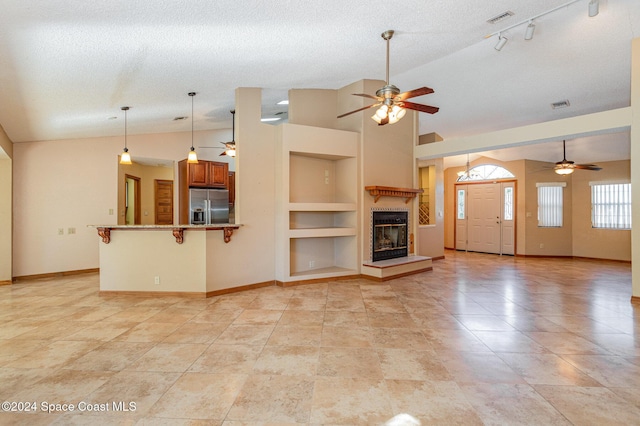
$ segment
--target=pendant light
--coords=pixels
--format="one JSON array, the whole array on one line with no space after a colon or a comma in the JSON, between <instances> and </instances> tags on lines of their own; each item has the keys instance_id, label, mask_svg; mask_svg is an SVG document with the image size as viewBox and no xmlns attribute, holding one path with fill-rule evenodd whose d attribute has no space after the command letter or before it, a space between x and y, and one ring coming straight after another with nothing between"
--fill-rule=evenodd
<instances>
[{"instance_id":1,"label":"pendant light","mask_svg":"<svg viewBox=\"0 0 640 426\"><path fill-rule=\"evenodd\" d=\"M127 111L131 108L127 106L120 107L124 112L124 118L125 116L124 123L124 147L123 152L120 157L120 164L128 165L132 165L131 157L128 151L127 144Z\"/></svg>"},{"instance_id":2,"label":"pendant light","mask_svg":"<svg viewBox=\"0 0 640 426\"><path fill-rule=\"evenodd\" d=\"M196 94L195 92L191 92L187 94L191 97L192 103L192 107L191 122L192 120L191 127L191 145L187 160L188 163L198 163L197 155L193 144L194 126L193 128L194 119L193 114L194 110L193 103L193 98Z\"/></svg>"},{"instance_id":3,"label":"pendant light","mask_svg":"<svg viewBox=\"0 0 640 426\"><path fill-rule=\"evenodd\" d=\"M469 178L470 174L470 170L469 153L467 153L467 159L466 166L466 170L457 172L458 179L459 178Z\"/></svg>"}]
</instances>

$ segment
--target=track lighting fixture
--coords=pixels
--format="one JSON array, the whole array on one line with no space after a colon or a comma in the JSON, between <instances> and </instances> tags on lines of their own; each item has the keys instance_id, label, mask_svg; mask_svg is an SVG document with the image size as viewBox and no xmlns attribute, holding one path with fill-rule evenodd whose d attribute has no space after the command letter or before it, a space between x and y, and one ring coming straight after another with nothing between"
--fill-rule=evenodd
<instances>
[{"instance_id":1,"label":"track lighting fixture","mask_svg":"<svg viewBox=\"0 0 640 426\"><path fill-rule=\"evenodd\" d=\"M556 11L579 1L581 0L573 0L547 11L534 16L492 33L485 36L485 38L490 38L494 36L498 36L498 41L494 48L499 51L504 47L508 39L501 34L511 29L524 24L528 24L525 31L524 40L531 40L533 37L535 29L535 25L533 21L538 18ZM591 18L599 14L599 0L589 0L588 9L588 13Z\"/></svg>"},{"instance_id":2,"label":"track lighting fixture","mask_svg":"<svg viewBox=\"0 0 640 426\"><path fill-rule=\"evenodd\" d=\"M193 105L193 98L196 94L195 92L191 92L187 94L191 97L192 102L191 127L191 145L187 160L188 163L198 163L197 155L193 144L194 126L193 128L194 119L193 114L194 110Z\"/></svg>"},{"instance_id":3,"label":"track lighting fixture","mask_svg":"<svg viewBox=\"0 0 640 426\"><path fill-rule=\"evenodd\" d=\"M503 46L504 47L508 40L505 36L504 38L501 34L499 34L499 38L497 43L494 48L498 51L502 50Z\"/></svg>"},{"instance_id":4,"label":"track lighting fixture","mask_svg":"<svg viewBox=\"0 0 640 426\"><path fill-rule=\"evenodd\" d=\"M120 157L120 164L128 165L132 165L131 157L128 151L127 144L127 111L131 108L127 106L120 107L124 112L124 148L122 153Z\"/></svg>"},{"instance_id":5,"label":"track lighting fixture","mask_svg":"<svg viewBox=\"0 0 640 426\"><path fill-rule=\"evenodd\" d=\"M532 22L534 21L529 21L529 23L526 29L524 39L527 40L531 40L533 37L535 29L535 24Z\"/></svg>"}]
</instances>

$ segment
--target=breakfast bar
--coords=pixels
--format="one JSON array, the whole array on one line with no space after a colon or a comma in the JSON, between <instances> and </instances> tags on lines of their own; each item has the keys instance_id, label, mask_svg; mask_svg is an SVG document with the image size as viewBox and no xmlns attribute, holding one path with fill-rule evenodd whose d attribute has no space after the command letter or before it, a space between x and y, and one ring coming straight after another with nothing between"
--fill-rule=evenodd
<instances>
[{"instance_id":1,"label":"breakfast bar","mask_svg":"<svg viewBox=\"0 0 640 426\"><path fill-rule=\"evenodd\" d=\"M93 225L101 239L100 245L100 290L102 294L150 294L205 297L230 291L234 287L228 266L233 258L238 255L237 250L232 241L232 234L243 226L239 224L215 224L211 225Z\"/></svg>"}]
</instances>

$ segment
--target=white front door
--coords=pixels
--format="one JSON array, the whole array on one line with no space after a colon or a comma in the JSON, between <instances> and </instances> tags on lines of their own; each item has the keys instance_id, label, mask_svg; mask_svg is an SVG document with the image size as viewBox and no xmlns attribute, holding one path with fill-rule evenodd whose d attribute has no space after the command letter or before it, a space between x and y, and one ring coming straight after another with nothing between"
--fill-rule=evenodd
<instances>
[{"instance_id":1,"label":"white front door","mask_svg":"<svg viewBox=\"0 0 640 426\"><path fill-rule=\"evenodd\" d=\"M500 254L515 254L515 182L456 185L456 195L455 246L457 250L464 250Z\"/></svg>"},{"instance_id":2,"label":"white front door","mask_svg":"<svg viewBox=\"0 0 640 426\"><path fill-rule=\"evenodd\" d=\"M482 252L499 254L501 249L500 208L501 198L500 189L500 185L492 184L475 184L468 187L468 250Z\"/></svg>"}]
</instances>

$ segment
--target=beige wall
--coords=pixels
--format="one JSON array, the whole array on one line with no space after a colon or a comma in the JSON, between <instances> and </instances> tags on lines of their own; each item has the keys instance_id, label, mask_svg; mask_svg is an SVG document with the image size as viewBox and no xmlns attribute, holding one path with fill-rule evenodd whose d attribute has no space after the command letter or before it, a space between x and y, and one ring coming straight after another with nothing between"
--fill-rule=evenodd
<instances>
[{"instance_id":1,"label":"beige wall","mask_svg":"<svg viewBox=\"0 0 640 426\"><path fill-rule=\"evenodd\" d=\"M631 261L631 230L623 230L597 229L591 227L591 197L589 181L603 182L611 181L617 183L630 181L630 160L625 161L603 162L597 164L603 168L599 172L588 171L577 171L572 174L573 198L573 256Z\"/></svg>"},{"instance_id":2,"label":"beige wall","mask_svg":"<svg viewBox=\"0 0 640 426\"><path fill-rule=\"evenodd\" d=\"M640 208L638 208L640 200L640 168L636 164L640 164L640 38L635 38L632 42L631 89L631 106L633 119L631 127L630 137L631 143L631 162L636 165L631 171L632 195L633 204L632 211L632 223L636 224L640 223ZM633 255L632 262L633 266L632 271L632 293L634 297L640 298L640 227L636 226L632 231L632 251Z\"/></svg>"},{"instance_id":3,"label":"beige wall","mask_svg":"<svg viewBox=\"0 0 640 426\"><path fill-rule=\"evenodd\" d=\"M525 194L526 222L525 232L526 240L524 251L517 254L544 256L572 256L573 241L572 237L573 223L572 202L573 197L572 184L572 175L558 175L553 170L553 164L542 162L526 160L526 180L524 190ZM547 182L566 182L567 186L563 190L563 226L559 228L552 228L538 227L537 208L538 210L537 184Z\"/></svg>"},{"instance_id":4,"label":"beige wall","mask_svg":"<svg viewBox=\"0 0 640 426\"><path fill-rule=\"evenodd\" d=\"M12 277L12 168L13 144L0 125L0 283L6 282L10 282Z\"/></svg>"},{"instance_id":5,"label":"beige wall","mask_svg":"<svg viewBox=\"0 0 640 426\"><path fill-rule=\"evenodd\" d=\"M14 216L13 277L98 268L99 264L99 240L96 230L86 225L117 224L118 198L118 158L123 146L123 137L107 137L22 143L14 144L13 172L13 208ZM128 136L128 146L133 158L139 157L165 159L177 161L186 157L191 141L190 131L178 133L134 135ZM195 132L194 144L212 146L231 137L231 129L226 130ZM218 157L219 151L211 149L198 151L200 158L219 161L226 157ZM69 227L76 229L76 234L68 234ZM227 159L230 163L230 169L234 169L233 160ZM58 228L63 228L63 235L58 235Z\"/></svg>"},{"instance_id":6,"label":"beige wall","mask_svg":"<svg viewBox=\"0 0 640 426\"><path fill-rule=\"evenodd\" d=\"M220 233L212 232L207 233L207 283L207 291L211 291L244 285L271 282L275 279L275 177L274 169L275 159L275 142L276 126L260 123L261 111L261 88L238 88L236 92L236 144L237 148L236 165L236 223L244 225L234 233L230 243L224 243Z\"/></svg>"},{"instance_id":7,"label":"beige wall","mask_svg":"<svg viewBox=\"0 0 640 426\"><path fill-rule=\"evenodd\" d=\"M424 163L425 171L429 170L425 167L431 164L435 169L435 173L428 173L431 187L435 187L430 197L430 217L432 224L418 227L417 244L417 249L416 254L429 257L436 258L444 256L444 243L445 211L449 211L445 206L445 201L443 159L434 159Z\"/></svg>"}]
</instances>

